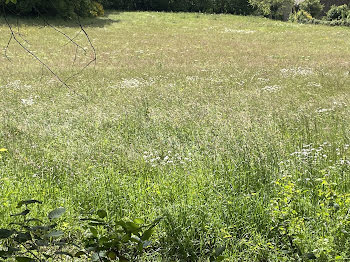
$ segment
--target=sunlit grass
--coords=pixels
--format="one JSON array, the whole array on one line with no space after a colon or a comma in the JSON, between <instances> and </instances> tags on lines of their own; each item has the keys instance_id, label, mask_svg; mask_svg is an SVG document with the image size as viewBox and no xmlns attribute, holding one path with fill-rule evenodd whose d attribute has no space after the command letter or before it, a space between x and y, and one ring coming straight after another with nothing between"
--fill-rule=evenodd
<instances>
[{"instance_id":1,"label":"sunlit grass","mask_svg":"<svg viewBox=\"0 0 350 262\"><path fill-rule=\"evenodd\" d=\"M333 232L328 228L350 229L348 222L340 226L331 210L328 216L317 209L325 198L317 193L323 180L336 183L333 188L339 196L349 191L349 86L350 30L346 28L304 25L271 21L264 18L223 15L144 13L111 13L102 20L85 21L87 31L95 46L98 57L96 65L88 68L68 83L76 93L63 87L33 59L13 42L7 53L12 61L0 56L0 148L6 148L9 152L0 152L0 212L2 225L8 223L18 201L30 198L42 200L51 208L62 206L67 207L67 220L78 228L77 216L103 207L116 217L143 217L147 222L164 215L154 243L155 249L149 251L143 260L188 261L205 261L217 246L228 245L225 254L229 261L295 261L300 254L284 237L273 228L279 215L272 203L282 196L289 199L288 190L298 188L297 199L289 200L294 206L278 207L293 216L284 218L300 224L303 217L307 230L299 229L304 240L293 239L303 255L313 251L323 261L348 258L350 254L348 235L344 233L328 238ZM75 46L68 44L66 39L49 27L32 26L34 20L19 21L21 32L30 43L29 48L34 51L64 79L79 71L91 58L91 48L86 55L79 49L74 65ZM66 22L51 21L72 38L80 29ZM9 35L9 29L3 23L0 27L0 46L6 47ZM82 33L76 40L84 47L90 48ZM342 199L341 210L349 208L350 202ZM275 181L286 181L285 193ZM316 226L321 215L326 226Z\"/></svg>"}]
</instances>

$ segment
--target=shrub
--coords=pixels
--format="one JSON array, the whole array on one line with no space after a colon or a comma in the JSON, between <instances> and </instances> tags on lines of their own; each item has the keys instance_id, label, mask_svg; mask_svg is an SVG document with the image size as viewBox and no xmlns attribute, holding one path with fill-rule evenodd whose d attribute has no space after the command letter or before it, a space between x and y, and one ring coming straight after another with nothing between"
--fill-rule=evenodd
<instances>
[{"instance_id":1,"label":"shrub","mask_svg":"<svg viewBox=\"0 0 350 262\"><path fill-rule=\"evenodd\" d=\"M105 8L112 8L120 10L150 10L163 11L186 12L193 12L222 13L245 14L243 15L251 14L254 10L250 4L248 0L99 0Z\"/></svg>"},{"instance_id":2,"label":"shrub","mask_svg":"<svg viewBox=\"0 0 350 262\"><path fill-rule=\"evenodd\" d=\"M304 23L309 21L313 19L311 15L311 14L304 10L299 10L298 12L290 14L289 21L293 22Z\"/></svg>"},{"instance_id":3,"label":"shrub","mask_svg":"<svg viewBox=\"0 0 350 262\"><path fill-rule=\"evenodd\" d=\"M347 5L335 6L333 5L329 11L327 13L327 20L331 21L334 20L345 20L347 17L349 12L349 8Z\"/></svg>"},{"instance_id":4,"label":"shrub","mask_svg":"<svg viewBox=\"0 0 350 262\"><path fill-rule=\"evenodd\" d=\"M92 2L92 7L90 11L90 13L93 17L102 16L104 15L104 9L102 5L102 4L99 3L95 1Z\"/></svg>"},{"instance_id":5,"label":"shrub","mask_svg":"<svg viewBox=\"0 0 350 262\"><path fill-rule=\"evenodd\" d=\"M11 13L15 13L19 15L32 15L40 13L41 14L56 16L60 16L66 18L70 18L74 17L78 15L82 17L91 17L103 14L103 9L102 5L94 1L90 0L53 0L49 1L45 0L20 0L14 1L0 0L0 5L7 4L6 8L10 10Z\"/></svg>"},{"instance_id":6,"label":"shrub","mask_svg":"<svg viewBox=\"0 0 350 262\"><path fill-rule=\"evenodd\" d=\"M274 19L286 20L291 11L294 4L294 0L249 0L249 3L259 11L262 15L267 16Z\"/></svg>"},{"instance_id":7,"label":"shrub","mask_svg":"<svg viewBox=\"0 0 350 262\"><path fill-rule=\"evenodd\" d=\"M302 2L301 2L299 6L301 10L304 10L308 12L313 17L319 17L324 7L320 2L320 0L306 0Z\"/></svg>"}]
</instances>

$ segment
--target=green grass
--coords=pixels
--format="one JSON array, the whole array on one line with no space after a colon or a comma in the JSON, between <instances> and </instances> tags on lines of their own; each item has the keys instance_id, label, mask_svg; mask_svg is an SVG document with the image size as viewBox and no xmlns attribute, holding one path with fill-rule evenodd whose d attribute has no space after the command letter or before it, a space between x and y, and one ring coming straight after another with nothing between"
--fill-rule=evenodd
<instances>
[{"instance_id":1,"label":"green grass","mask_svg":"<svg viewBox=\"0 0 350 262\"><path fill-rule=\"evenodd\" d=\"M85 21L85 28L93 42L98 56L98 62L68 82L79 96L62 86L33 59L13 42L7 53L12 61L0 56L0 147L7 148L0 161L0 225L7 225L18 201L30 198L43 200L48 210L62 205L67 208L66 221L78 229L77 218L88 212L101 208L108 209L109 215L121 218L141 217L150 222L158 216L166 217L158 227L153 248L143 256L142 261L206 261L215 248L225 245L227 261L299 261L313 251L319 261L345 261L350 258L350 223L348 218L350 178L349 148L350 140L349 87L350 29L277 22L261 18L220 15L153 13L112 13L103 19ZM41 21L24 19L19 21L20 29L30 43L30 47L64 79L78 71L92 57L79 50L77 60L73 66L75 47L71 45L63 46L68 40L49 27L39 27ZM72 37L80 28L61 21L51 22ZM0 46L5 47L10 35L6 24L0 24ZM76 40L85 47L90 47L81 34Z\"/></svg>"}]
</instances>

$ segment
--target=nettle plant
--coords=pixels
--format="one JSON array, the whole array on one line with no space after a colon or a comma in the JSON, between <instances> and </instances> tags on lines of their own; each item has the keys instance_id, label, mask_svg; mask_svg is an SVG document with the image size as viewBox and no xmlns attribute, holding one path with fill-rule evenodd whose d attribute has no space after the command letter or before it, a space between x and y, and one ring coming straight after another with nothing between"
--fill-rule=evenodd
<instances>
[{"instance_id":1,"label":"nettle plant","mask_svg":"<svg viewBox=\"0 0 350 262\"><path fill-rule=\"evenodd\" d=\"M151 243L150 238L161 218L157 219L149 225L145 225L144 221L140 219L135 219L132 221L112 221L107 218L107 212L103 210L99 210L96 215L89 218L81 219L85 232L82 238L80 238L81 245L76 244L78 238L73 236L69 239L65 237L65 233L58 229L61 216L66 212L65 208L61 207L49 212L47 216L41 219L28 217L31 212L29 206L35 204L42 204L42 202L37 200L26 200L18 203L17 208L25 207L25 209L19 213L11 215L16 221L9 224L8 228L4 228L0 229L0 261L8 260L22 262L42 262L62 260L69 261L105 261L134 261L146 248L150 247Z\"/></svg>"}]
</instances>

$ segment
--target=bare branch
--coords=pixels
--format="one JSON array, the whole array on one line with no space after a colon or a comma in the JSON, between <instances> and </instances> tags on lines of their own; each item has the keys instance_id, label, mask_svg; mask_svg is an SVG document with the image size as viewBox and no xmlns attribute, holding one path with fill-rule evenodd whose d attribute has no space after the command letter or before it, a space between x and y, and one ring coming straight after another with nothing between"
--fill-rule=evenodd
<instances>
[{"instance_id":1,"label":"bare branch","mask_svg":"<svg viewBox=\"0 0 350 262\"><path fill-rule=\"evenodd\" d=\"M79 32L72 38L70 39L74 40L80 35L81 31L80 29ZM68 45L70 42L69 40L68 42L63 45L64 46ZM85 50L85 49L84 48L84 50Z\"/></svg>"},{"instance_id":2,"label":"bare branch","mask_svg":"<svg viewBox=\"0 0 350 262\"><path fill-rule=\"evenodd\" d=\"M93 47L92 41L91 41L89 36L83 27L80 21L80 19L78 15L78 19L79 25L80 27L82 32L83 32L87 39L93 51L93 60L90 62L95 62L95 66L96 65L97 59L96 51L94 45Z\"/></svg>"},{"instance_id":3,"label":"bare branch","mask_svg":"<svg viewBox=\"0 0 350 262\"><path fill-rule=\"evenodd\" d=\"M11 35L7 44L7 45L4 50L4 55L10 62L11 60L7 55L7 51L11 42L13 38L13 37L12 33Z\"/></svg>"},{"instance_id":4,"label":"bare branch","mask_svg":"<svg viewBox=\"0 0 350 262\"><path fill-rule=\"evenodd\" d=\"M54 75L61 84L74 93L79 96L85 100L87 99L83 96L79 94L74 90L63 80L45 63L37 56L30 50L19 41L16 36L15 32L14 32L12 27L7 18L7 16L5 10L3 10L4 12L4 18L7 25L10 31L11 35L11 41L12 39L20 45L22 49L23 49L28 53L44 67L53 75Z\"/></svg>"},{"instance_id":5,"label":"bare branch","mask_svg":"<svg viewBox=\"0 0 350 262\"><path fill-rule=\"evenodd\" d=\"M74 44L76 47L82 49L86 55L86 50L84 48L74 41L74 39L69 36L65 33L49 23L40 13L41 12L37 11L42 17L42 18L46 25L47 25L53 29L57 32L61 34L69 40L67 44L70 43Z\"/></svg>"},{"instance_id":6,"label":"bare branch","mask_svg":"<svg viewBox=\"0 0 350 262\"><path fill-rule=\"evenodd\" d=\"M91 60L80 70L75 74L74 74L66 79L65 81L67 82L71 79L80 74L89 66L93 63L95 63L96 66L97 57L95 48L92 43L89 36L83 27L80 21L79 15L78 17L78 22L82 32L83 32L87 39L89 43L91 48L93 51L93 55L92 60Z\"/></svg>"}]
</instances>

